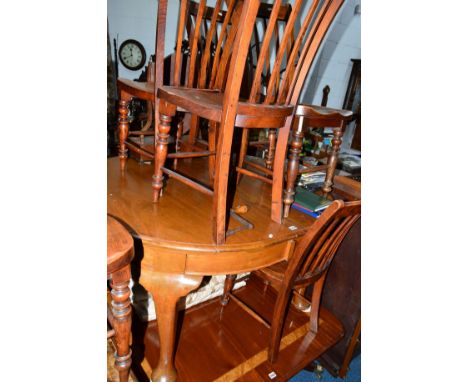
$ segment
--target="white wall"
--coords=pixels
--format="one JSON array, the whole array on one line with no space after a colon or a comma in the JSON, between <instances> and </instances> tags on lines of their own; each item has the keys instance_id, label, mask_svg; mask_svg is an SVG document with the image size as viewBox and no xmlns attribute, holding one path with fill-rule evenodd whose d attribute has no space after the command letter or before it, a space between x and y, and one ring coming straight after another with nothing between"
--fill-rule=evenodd
<instances>
[{"instance_id":1,"label":"white wall","mask_svg":"<svg viewBox=\"0 0 468 382\"><path fill-rule=\"evenodd\" d=\"M327 106L338 108L342 107L352 67L351 59L361 59L361 42L360 14L356 15L354 12L357 5L360 5L360 0L346 0L339 12L327 35L317 60L313 68L310 79L303 91L302 102L316 104L320 104L322 99L322 90L327 84L331 89L328 98Z\"/></svg>"},{"instance_id":2,"label":"white wall","mask_svg":"<svg viewBox=\"0 0 468 382\"><path fill-rule=\"evenodd\" d=\"M351 58L360 58L360 15L354 15L354 9L361 0L345 0L341 10L330 29L322 48L321 52L311 73L310 78L303 91L302 102L320 104L322 96L322 90L325 85L329 85L331 89L328 102L328 106L341 108L345 94L351 68ZM118 37L118 48L123 41L130 38L140 41L145 48L147 55L154 54L156 24L157 0L107 0L107 7L110 41L113 49L113 39ZM173 51L175 45L178 9L179 1L172 0L168 1L168 14L165 51L166 55ZM119 76L132 79L137 78L142 71L128 71L119 61ZM216 0L207 0L208 4L213 6ZM313 0L307 0L309 4Z\"/></svg>"},{"instance_id":3,"label":"white wall","mask_svg":"<svg viewBox=\"0 0 468 382\"><path fill-rule=\"evenodd\" d=\"M113 52L113 39L118 37L117 44L117 50L121 43L127 39L134 39L142 43L146 50L147 58L155 52L156 16L158 0L107 0L107 13L109 25L109 34ZM165 56L174 51L176 41L179 1L175 0L168 0L168 6L167 27L165 45ZM142 70L134 71L127 70L119 61L119 77L133 79L138 77ZM207 0L208 5L213 6L216 0Z\"/></svg>"}]
</instances>

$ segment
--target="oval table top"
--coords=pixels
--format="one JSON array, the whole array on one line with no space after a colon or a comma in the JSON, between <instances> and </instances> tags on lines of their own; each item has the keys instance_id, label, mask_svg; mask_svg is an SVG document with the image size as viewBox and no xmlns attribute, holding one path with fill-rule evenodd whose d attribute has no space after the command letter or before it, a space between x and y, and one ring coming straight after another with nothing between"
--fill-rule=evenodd
<instances>
[{"instance_id":1,"label":"oval table top","mask_svg":"<svg viewBox=\"0 0 468 382\"><path fill-rule=\"evenodd\" d=\"M151 182L153 170L152 164L141 164L132 159L127 160L125 172L120 172L118 157L108 158L108 183L107 187L108 213L123 221L144 241L159 246L181 250L220 252L227 251L245 250L272 245L302 236L315 219L293 209L282 225L270 220L271 186L256 179L244 176L236 189L233 206L247 205L248 211L239 215L253 224L254 228L241 231L227 237L225 244L217 245L212 242L211 229L211 215L212 197L201 193L174 179L169 179L163 190L163 194L158 203L153 203ZM178 171L189 174L195 178L208 184L206 158L196 158L189 160L179 160ZM235 219L229 218L228 229L235 228L241 225Z\"/></svg>"}]
</instances>

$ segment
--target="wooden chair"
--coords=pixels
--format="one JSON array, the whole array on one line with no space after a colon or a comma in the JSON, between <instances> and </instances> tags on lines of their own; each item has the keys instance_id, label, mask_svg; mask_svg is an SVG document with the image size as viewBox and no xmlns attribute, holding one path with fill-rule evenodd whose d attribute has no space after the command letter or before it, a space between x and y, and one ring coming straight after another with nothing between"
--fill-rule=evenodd
<instances>
[{"instance_id":1,"label":"wooden chair","mask_svg":"<svg viewBox=\"0 0 468 382\"><path fill-rule=\"evenodd\" d=\"M312 227L302 238L296 246L293 253L288 261L284 261L254 273L262 278L278 292L271 323L267 322L231 292L233 277L228 277L225 292L220 301L224 306L231 299L270 328L270 338L268 354L270 362L274 363L278 356L280 340L284 321L291 298L293 293L303 307L310 305L310 331L316 334L319 329L318 319L322 290L329 266L341 243L350 229L360 218L361 201L344 202L340 200L336 200L327 208ZM305 289L308 285L313 285L312 297L310 302L303 297Z\"/></svg>"},{"instance_id":2,"label":"wooden chair","mask_svg":"<svg viewBox=\"0 0 468 382\"><path fill-rule=\"evenodd\" d=\"M273 8L273 4L261 2L257 15L257 22L254 24L253 37L248 53L246 66L241 91L241 97L247 99L249 95L255 75L255 72L262 44L262 39L268 26ZM280 37L279 29L284 27L288 20L292 9L291 5L286 3L281 5L276 18L275 32L271 44L275 49L279 49ZM267 62L261 80L262 85L266 87L271 74L272 67L270 62ZM293 30L290 34L290 47L293 43L294 35ZM270 53L267 51L267 57L270 57Z\"/></svg>"},{"instance_id":3,"label":"wooden chair","mask_svg":"<svg viewBox=\"0 0 468 382\"><path fill-rule=\"evenodd\" d=\"M281 79L280 74L290 35L302 7L303 0L295 2L288 20L268 83L266 99L261 100L258 94L261 87L261 79L266 62L270 59L267 55L282 1L276 0L272 6L269 22L260 52L250 95L248 102L240 102L239 95L241 82L253 30L259 5L259 0L244 1L239 21L240 29L227 34L226 41L222 41L223 51L219 66L224 67L229 63L225 91L210 91L176 86L159 88L158 93L160 113L160 120L158 124L158 140L156 148L155 171L153 186L153 199L157 203L163 184L163 173L213 197L213 242L220 244L225 241L227 183L229 175L229 166L234 127L245 128L280 128L280 133L277 141L275 163L272 180L240 167L236 170L242 173L273 184L271 219L281 224L283 214L282 203L284 160L292 117L293 105L297 100L313 59L330 24L344 0L315 1L308 10L303 23L292 47ZM220 126L217 135L216 153L211 148L207 155L216 155L216 161L213 190L166 167L167 147L171 120L178 107ZM234 44L227 44L235 39Z\"/></svg>"},{"instance_id":4,"label":"wooden chair","mask_svg":"<svg viewBox=\"0 0 468 382\"><path fill-rule=\"evenodd\" d=\"M261 54L261 48L263 45L273 8L273 4L261 3L257 16L257 21L254 27L253 42L249 50L247 61L246 73L241 91L242 97L249 99L250 93L255 77L255 70ZM290 4L284 4L280 6L269 42L265 46L266 51L264 63L264 67L261 73L260 82L257 86L257 98L263 100L266 98L266 90L272 74L273 65L270 58L272 49L279 50L282 37L280 30L285 28L292 12L292 8ZM242 144L241 155L239 163L243 163L247 150L248 138L250 134L250 130L245 128ZM268 129L268 137L269 141L256 141L251 143L255 146L269 145L271 150L268 153L274 153L274 142L271 135L272 129ZM294 28L290 28L289 35L285 36L287 41L286 54L286 59L289 59L289 55L294 42ZM265 160L267 168L271 169L272 163L274 156L268 154ZM280 69L280 75L285 69ZM240 173L237 178L240 180Z\"/></svg>"},{"instance_id":5,"label":"wooden chair","mask_svg":"<svg viewBox=\"0 0 468 382\"><path fill-rule=\"evenodd\" d=\"M130 263L134 254L132 237L124 227L112 217L107 216L107 279L110 280L111 290L111 308L108 307L107 316L112 329L108 334L108 338L114 335L114 342L116 347L115 358L115 366L119 373L119 378L121 382L127 382L131 363L131 350L129 346L131 326L131 308L129 283L131 275L130 270Z\"/></svg>"},{"instance_id":6,"label":"wooden chair","mask_svg":"<svg viewBox=\"0 0 468 382\"><path fill-rule=\"evenodd\" d=\"M133 81L128 79L118 78L117 83L119 98L119 119L118 123L119 137L119 151L120 165L122 172L125 168L126 162L128 155L128 149L145 156L149 158L154 158L154 154L150 151L146 150L138 144L128 139L129 134L128 105L132 98L136 97L145 100L154 105L153 112L154 117L153 120L157 121L158 111L155 102L156 89L163 84L164 46L166 23L167 0L161 0L158 7L157 18L156 43L155 52L155 65L149 65L147 81L143 82Z\"/></svg>"},{"instance_id":7,"label":"wooden chair","mask_svg":"<svg viewBox=\"0 0 468 382\"><path fill-rule=\"evenodd\" d=\"M352 119L353 115L352 111L336 109L320 106L304 105L302 104L297 106L295 113L297 121L292 131L292 139L290 145L290 151L287 174L286 187L284 201L284 217L288 217L291 204L294 202L295 186L297 175L299 174L322 171L327 171L322 189L323 194L327 195L331 192L341 143L341 138L347 123ZM326 165L313 166L304 170L299 170L299 155L302 149L304 134L304 129L310 127L314 128L329 127L333 128L333 137L331 149L329 153Z\"/></svg>"},{"instance_id":8,"label":"wooden chair","mask_svg":"<svg viewBox=\"0 0 468 382\"><path fill-rule=\"evenodd\" d=\"M211 67L209 90L202 90L207 79L200 75L198 88L181 87L177 86L179 82L178 70L175 69L174 87L161 87L158 92L160 117L155 165L155 172L153 185L154 191L154 201L158 200L163 184L163 172L209 195L214 195L213 214L215 222L213 235L215 243L222 243L225 239L225 231L227 180L225 176L228 172L234 124L236 120L238 125L247 125L256 119L257 115L269 115L274 124L279 126L284 123L285 117L292 113L292 107L277 108L246 104L241 104L238 111L240 86L245 65L245 60L256 15L259 4L259 0L243 2L230 2L227 13L230 15L231 25L228 31L229 20L226 14L223 24L225 28L221 32L217 42L217 47ZM170 122L178 108L191 113L193 117L197 118L201 117L207 119L212 127L219 123L218 144L217 154L215 150L215 141L210 145L209 151L198 156L207 155L216 159L213 190L163 166L167 157L182 157L182 153L174 153L167 155L167 146L170 128ZM175 67L179 69L181 60L176 49ZM181 0L181 19L182 17L188 0ZM203 8L205 1L201 0L199 9ZM223 84L227 84L224 92L217 90L223 88ZM211 45L211 40L207 38L206 45ZM218 174L223 174L222 180ZM238 29L238 25L244 28Z\"/></svg>"},{"instance_id":9,"label":"wooden chair","mask_svg":"<svg viewBox=\"0 0 468 382\"><path fill-rule=\"evenodd\" d=\"M216 0L215 7L207 7L206 0L194 1L181 0L180 5L177 41L174 63L174 76L170 86L205 89L215 92L224 91L226 84L228 67L232 52L234 40L238 28L242 2L223 0ZM198 115L179 106L177 107L178 117L175 153L168 154L168 158L174 158L174 169L177 169L177 158L190 158L207 156L209 164L209 177L211 186L214 182L217 124L213 121L208 121L208 143L199 137L201 120ZM183 141L183 117L186 113L191 114L188 140ZM182 53L184 36L189 43L190 57L184 69ZM224 2L227 9L222 9ZM190 52L197 52L196 56ZM182 148L184 152L178 152ZM186 30L184 35L184 25Z\"/></svg>"},{"instance_id":10,"label":"wooden chair","mask_svg":"<svg viewBox=\"0 0 468 382\"><path fill-rule=\"evenodd\" d=\"M230 1L226 11L221 10L224 0L217 0L214 7L206 7L206 0L201 1L180 1L179 20L177 32L177 40L176 51L166 63L170 64L169 85L176 86L194 87L205 89L223 89L226 81L225 70L228 63L229 55L224 55L219 42L223 41L229 29L236 30L240 12L239 1ZM127 107L129 100L133 97L142 98L154 103L156 89L163 84L162 69L165 63L163 59L167 0L162 0L158 7L158 23L156 43L156 58L155 73L150 77L156 81L149 80L143 83L122 79L118 79L118 84L121 102L119 112L119 144L123 170L126 159L126 147L150 159L154 159L154 149L150 147L143 147L128 139L128 114ZM174 159L174 166L177 167L177 158L191 158L203 156L210 156L210 177L214 172L214 167L215 127L210 125L208 136L208 142L198 138L199 130L199 119L194 114L188 127L189 133L189 139L183 142L182 137L184 129L184 118L187 113L184 109L178 107L176 120L177 130L175 142L175 153L170 153L169 157ZM155 104L154 110L155 120L158 112ZM226 44L233 44L232 38Z\"/></svg>"},{"instance_id":11,"label":"wooden chair","mask_svg":"<svg viewBox=\"0 0 468 382\"><path fill-rule=\"evenodd\" d=\"M176 86L195 87L199 89L210 89L224 92L227 76L227 71L230 61L233 40L237 31L242 2L217 0L214 7L207 6L203 0L199 4L193 0L188 3L186 17L183 12L179 21L177 49L174 55L180 63L180 77L170 84ZM184 127L183 109L178 108L178 119L175 151L178 152L181 148L185 151L201 151L208 149L206 153L209 157L209 178L212 186L214 178L216 142L218 123L209 120L208 129L208 143L200 135L200 120L197 115L192 115L189 131L189 136L187 140L182 139ZM261 3L257 13L257 21L254 25L254 32L255 42L249 48L240 94L247 99L252 82L260 49L259 35L261 35L260 25L266 26L272 10L272 5L267 3ZM276 23L287 21L292 8L288 3L280 6ZM190 65L178 56L183 50L184 42L190 46L189 51L197 51L197 56L190 55ZM174 158L174 169L177 169L177 154L168 156ZM269 78L270 73L269 64L264 77ZM200 155L190 156L185 152L181 158L188 158ZM185 11L185 4L181 1L181 12ZM227 10L222 9L223 3L226 3ZM184 41L184 23L186 31L186 38ZM173 70L179 72L178 64ZM279 45L279 34L275 44ZM223 38L227 39L223 45Z\"/></svg>"},{"instance_id":12,"label":"wooden chair","mask_svg":"<svg viewBox=\"0 0 468 382\"><path fill-rule=\"evenodd\" d=\"M266 59L275 29L275 16L272 11L270 23L265 32L262 48L258 61L256 75L251 91L249 101L253 102L260 98L264 104L287 103L295 105L300 95L309 70L327 31L343 2L339 0L327 0L322 2L314 0L308 9L304 9L305 16L296 35L293 31L303 4L302 0L295 2L285 24L275 56ZM272 220L281 222L283 215L283 186L284 164L289 134L293 121L293 116L288 118L285 127L279 130L278 139L276 139L276 128L270 128L268 135L269 147L265 167L251 162L247 164L266 175L263 175L245 168L249 132L245 128L242 134L242 140L237 170L239 174L251 176L261 180L272 185ZM264 87L263 92L259 81L263 68L267 66L272 59L274 59L273 68L269 77L268 86ZM276 35L280 32L276 30Z\"/></svg>"},{"instance_id":13,"label":"wooden chair","mask_svg":"<svg viewBox=\"0 0 468 382\"><path fill-rule=\"evenodd\" d=\"M297 76L297 71L302 74L307 72L315 57L318 48L322 42L327 30L342 2L325 1L320 8L318 2L313 2L297 34L294 33L294 7L290 15L291 23L287 22L284 28L284 34L289 38L283 38L282 43L277 50L274 69L271 74L274 78L266 88L266 93L258 95L260 90L256 88L257 96L263 97L266 101L276 98L285 97L285 91L289 95L285 98L294 105L297 101L306 77ZM283 154L283 143L287 140L286 133L291 126L292 121L288 121L287 129L281 131L283 142L276 142L276 129L268 129L268 147L264 166L246 159L249 131L244 129L243 133L238 165L239 174L250 175L263 180L268 183L272 183L273 172L280 170L273 167L273 163L281 166L285 158ZM286 64L281 76L284 50L288 54ZM245 168L247 166L257 170L254 174ZM273 190L274 195L279 192L277 185ZM274 160L276 151L280 156L277 161ZM297 2L294 6L299 8L302 2ZM264 174L264 177L258 177L258 171ZM263 142L253 142L253 145L257 146ZM265 31L265 38L267 42L269 36ZM288 46L291 40L295 42L292 46ZM286 218L289 210L289 204L285 215ZM290 198L286 198L285 202L289 203ZM320 114L319 119L324 119ZM336 113L342 113L338 109Z\"/></svg>"}]
</instances>

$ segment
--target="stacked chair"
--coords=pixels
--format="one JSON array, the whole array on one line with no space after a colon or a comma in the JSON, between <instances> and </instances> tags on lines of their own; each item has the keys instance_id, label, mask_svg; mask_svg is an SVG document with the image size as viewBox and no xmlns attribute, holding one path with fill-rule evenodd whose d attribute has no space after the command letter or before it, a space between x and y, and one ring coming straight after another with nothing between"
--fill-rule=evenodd
<instances>
[{"instance_id":1,"label":"stacked chair","mask_svg":"<svg viewBox=\"0 0 468 382\"><path fill-rule=\"evenodd\" d=\"M125 171L129 148L154 160L154 174L152 180L153 202L160 203L165 178L171 178L166 187L173 181L179 181L212 198L211 224L213 244L225 244L227 222L230 212L227 195L233 179L248 176L271 185L271 220L281 224L294 199L294 186L299 170L299 156L302 146L303 131L307 127L334 127L334 138L327 166L318 168L327 172L322 192L329 194L332 188L341 136L347 122L352 116L351 112L316 106L300 105L299 98L311 67L328 30L345 0L295 0L291 7L285 0L273 0L271 4L260 4L260 0L216 0L214 7L208 7L205 0L180 0L175 52L171 60L169 85L163 85L164 46L168 0L159 0L158 9L154 71L144 83L119 78L119 153L121 170ZM340 201L333 202L299 242L288 260L255 272L278 292L272 322L264 322L271 329L269 361L276 362L283 325L291 297L295 294L296 298L311 306L310 332L317 333L320 297L328 268L339 246L349 230L360 217L360 201L346 202ZM128 139L128 103L134 96L150 102L156 127L154 150L149 150ZM250 129L268 129L268 152L264 167L246 160ZM205 184L178 171L178 160L207 157L210 184ZM225 306L231 298L251 312L231 291L235 275L229 275L221 301ZM208 142L200 138L200 131L203 122L208 128ZM305 301L304 292L309 285L313 286L312 301ZM286 172L285 160L291 135L290 154ZM235 142L235 129L240 129L239 141ZM168 150L173 132L174 150Z\"/></svg>"},{"instance_id":2,"label":"stacked chair","mask_svg":"<svg viewBox=\"0 0 468 382\"><path fill-rule=\"evenodd\" d=\"M323 195L326 196L332 191L333 181L338 159L338 155L341 144L341 138L347 123L352 119L353 115L352 111L335 109L320 106L304 105L300 104L296 108L295 114L296 122L292 132L292 139L290 145L290 153L289 157L284 202L284 217L288 217L290 208L294 201L295 185L298 174L321 171L326 172L322 190ZM312 166L304 170L299 171L299 156L302 150L304 131L306 127L313 128L329 127L333 128L333 136L331 148L325 165Z\"/></svg>"},{"instance_id":3,"label":"stacked chair","mask_svg":"<svg viewBox=\"0 0 468 382\"><path fill-rule=\"evenodd\" d=\"M305 16L292 45L290 36L298 21L305 2L300 0L294 3L284 28L277 28L277 18L283 2L275 0L271 7L270 17L256 61L255 75L246 102L240 99L241 85L259 7L259 1L232 1L228 4L234 8L231 17L235 19L236 10L239 18L237 22L231 21L228 32L217 40L221 55L217 64L215 60L211 66L211 85L207 90L201 74L196 88L189 80L189 86L180 86L178 82L178 71L181 66L181 43L177 43L173 86L160 86L157 92L158 101L157 138L155 154L155 170L153 180L153 198L156 203L161 195L164 174L213 197L212 217L213 231L213 241L217 244L223 244L226 238L227 202L228 180L233 169L230 167L234 128L249 129L279 129L275 147L275 158L271 178L238 166L236 171L272 184L271 219L281 224L283 215L283 191L284 165L289 135L294 118L294 109L315 56L331 23L342 4L342 0L315 1L303 12ZM172 119L179 110L184 110L194 116L208 120L211 126L217 126L215 144L210 146L208 152L195 154L213 156L214 166L213 187L208 187L166 166L166 158L188 157L186 153L167 153ZM265 67L272 66L267 83L265 95L261 95L265 87L262 83ZM271 49L274 30L281 32L278 49ZM183 18L188 1L181 0L179 24ZM162 66L162 58L157 55L156 67ZM200 0L199 13L203 10L205 2ZM206 46L213 44L207 35ZM236 23L243 28L235 28Z\"/></svg>"}]
</instances>

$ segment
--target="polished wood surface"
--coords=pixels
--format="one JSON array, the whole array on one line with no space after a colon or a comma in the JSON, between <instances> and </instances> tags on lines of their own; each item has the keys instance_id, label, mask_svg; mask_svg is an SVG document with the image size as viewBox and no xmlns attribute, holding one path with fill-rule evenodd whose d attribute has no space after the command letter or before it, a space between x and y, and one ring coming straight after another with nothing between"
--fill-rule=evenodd
<instances>
[{"instance_id":1,"label":"polished wood surface","mask_svg":"<svg viewBox=\"0 0 468 382\"><path fill-rule=\"evenodd\" d=\"M129 160L123 173L120 169L119 158L109 158L108 163L108 213L123 222L137 241L141 241L141 252L135 265L140 268L139 278L134 278L152 294L157 308L159 340L161 355L152 375L152 381L174 381L177 374L174 364L175 330L177 325L176 306L178 300L200 285L203 275L234 274L261 268L288 258L293 251L296 239L305 233L316 219L293 210L282 225L269 220L271 188L263 182L247 177L240 182L234 195L233 206L245 205L249 210L241 216L254 225L253 229L240 231L226 239L223 245L214 244L211 239L210 208L211 198L179 182L170 182L164 190L165 194L158 204L153 204L151 200L152 189L151 184L152 167ZM207 158L196 158L189 160L180 160L179 171L208 182ZM239 222L231 218L228 222L228 228L239 226Z\"/></svg>"},{"instance_id":2,"label":"polished wood surface","mask_svg":"<svg viewBox=\"0 0 468 382\"><path fill-rule=\"evenodd\" d=\"M129 283L131 275L130 270L130 263L134 254L133 239L126 229L116 220L108 215L107 220L107 278L110 279L111 291L111 310L108 309L108 319L113 329L113 333L116 350L115 355L115 367L119 373L119 378L121 382L127 382L131 363L131 351L129 345L130 340L131 318L131 308Z\"/></svg>"},{"instance_id":3,"label":"polished wood surface","mask_svg":"<svg viewBox=\"0 0 468 382\"><path fill-rule=\"evenodd\" d=\"M211 202L210 198L179 182L170 182L164 191L165 195L156 206L150 201L152 166L129 161L125 172L121 173L118 158L109 158L108 163L108 212L118 218L131 232L138 245L139 251L134 265L140 270L133 278L151 292L158 307L159 326L153 330L159 331L154 344L163 356L149 360L155 371L153 381L174 381L177 374L173 362L178 353L173 351L176 347L177 301L199 285L203 275L218 274L233 274L265 267L287 259L295 248L295 243L317 220L293 209L282 225L269 220L270 187L259 180L247 177L240 181L232 204L240 212L243 217L254 224L254 229L241 231L227 238L226 243L222 245L213 244L211 240L210 214L208 208ZM336 176L332 196L351 200L360 199L360 184L342 176ZM180 160L180 171L208 182L206 158ZM229 228L240 225L235 219L229 219ZM160 378L157 373L161 373L166 379Z\"/></svg>"},{"instance_id":4,"label":"polished wood surface","mask_svg":"<svg viewBox=\"0 0 468 382\"><path fill-rule=\"evenodd\" d=\"M221 122L221 116L223 108L223 93L217 91L165 86L158 90L158 97L177 105L187 110L196 110L197 116L219 123ZM244 102L239 102L237 110L235 123L236 127L256 128L269 127L279 127L283 126L286 118L292 114L294 107L289 105L275 105L259 104Z\"/></svg>"},{"instance_id":5,"label":"polished wood surface","mask_svg":"<svg viewBox=\"0 0 468 382\"><path fill-rule=\"evenodd\" d=\"M309 316L291 306L285 321L285 329L282 337L278 360L274 365L267 361L268 333L264 325L248 314L237 304L231 303L223 308L217 298L180 313L182 318L178 332L179 341L175 358L175 364L178 371L178 381L204 382L211 381L286 381L305 367L307 363L316 358L326 349L340 339L343 333L342 324L325 308L319 314L320 331L314 338L308 330ZM146 362L153 368L159 363L159 349L158 320L147 323L141 323L136 318L134 328L134 350L140 359L145 357L141 368L135 370L141 382L149 381L144 371ZM253 277L247 281L247 286L233 293L257 310L266 318L271 321L276 293L272 288L264 288L262 281Z\"/></svg>"},{"instance_id":6,"label":"polished wood surface","mask_svg":"<svg viewBox=\"0 0 468 382\"><path fill-rule=\"evenodd\" d=\"M110 278L111 274L123 267L129 264L133 256L133 239L126 229L117 221L108 215L107 220L107 268L108 278Z\"/></svg>"},{"instance_id":7,"label":"polished wood surface","mask_svg":"<svg viewBox=\"0 0 468 382\"><path fill-rule=\"evenodd\" d=\"M237 187L232 206L245 205L249 208L242 216L254 225L254 229L242 231L227 237L225 245L216 245L211 240L210 211L211 201L210 197L197 192L182 183L169 181L158 204L153 204L151 200L151 184L152 166L128 161L126 172L121 173L116 158L109 158L108 163L108 213L117 217L128 224L144 242L170 249L187 249L202 255L204 250L207 257L223 253L260 248L267 248L279 243L295 239L303 234L315 219L294 210L282 225L269 220L269 208L271 188L256 179L244 178ZM204 181L208 182L206 158L180 160L180 171ZM237 226L238 222L231 218L228 223L229 228ZM188 254L187 261L195 254ZM297 227L292 230L287 227Z\"/></svg>"}]
</instances>

